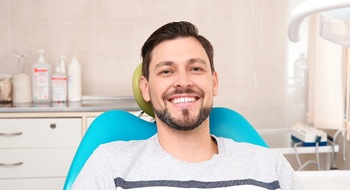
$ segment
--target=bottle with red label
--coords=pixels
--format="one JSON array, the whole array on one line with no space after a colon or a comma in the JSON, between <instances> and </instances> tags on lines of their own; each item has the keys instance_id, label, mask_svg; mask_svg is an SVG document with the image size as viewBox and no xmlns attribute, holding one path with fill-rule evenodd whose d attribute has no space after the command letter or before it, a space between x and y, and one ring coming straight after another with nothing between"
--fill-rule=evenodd
<instances>
[{"instance_id":1,"label":"bottle with red label","mask_svg":"<svg viewBox=\"0 0 350 190\"><path fill-rule=\"evenodd\" d=\"M44 55L44 50L39 50L39 58L38 63L33 64L32 67L32 84L33 102L37 103L42 102L51 102L51 65L45 62Z\"/></svg>"},{"instance_id":2,"label":"bottle with red label","mask_svg":"<svg viewBox=\"0 0 350 190\"><path fill-rule=\"evenodd\" d=\"M52 87L51 85L52 93L52 102L60 103L68 101L67 100L67 80L68 82L67 78L65 66L65 61L66 57L65 56L61 56L59 61L55 69L55 73L52 74L51 81Z\"/></svg>"}]
</instances>

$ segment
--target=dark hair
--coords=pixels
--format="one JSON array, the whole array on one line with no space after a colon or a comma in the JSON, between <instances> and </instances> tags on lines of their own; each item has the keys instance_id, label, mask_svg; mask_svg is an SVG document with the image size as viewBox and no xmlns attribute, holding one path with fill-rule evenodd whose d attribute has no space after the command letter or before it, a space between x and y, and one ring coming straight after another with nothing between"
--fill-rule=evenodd
<instances>
[{"instance_id":1,"label":"dark hair","mask_svg":"<svg viewBox=\"0 0 350 190\"><path fill-rule=\"evenodd\" d=\"M213 58L214 54L212 45L206 38L198 34L198 30L197 27L189 22L182 21L180 22L172 22L164 25L151 34L144 44L141 50L141 55L143 59L142 62L142 75L148 79L149 75L149 67L151 60L151 54L153 50L157 45L166 40L175 39L181 37L193 37L199 41L205 50L209 58L211 70L214 72L214 67Z\"/></svg>"}]
</instances>

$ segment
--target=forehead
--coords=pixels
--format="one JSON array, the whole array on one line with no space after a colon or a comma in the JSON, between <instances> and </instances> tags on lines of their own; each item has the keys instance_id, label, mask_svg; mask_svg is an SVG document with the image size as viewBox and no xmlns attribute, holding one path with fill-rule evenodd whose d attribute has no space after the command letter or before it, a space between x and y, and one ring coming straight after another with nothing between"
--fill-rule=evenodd
<instances>
[{"instance_id":1,"label":"forehead","mask_svg":"<svg viewBox=\"0 0 350 190\"><path fill-rule=\"evenodd\" d=\"M159 44L153 49L151 59L150 68L154 68L158 63L163 62L175 62L173 63L182 62L192 59L199 59L197 58L204 60L208 65L209 63L209 59L207 54L201 43L196 39L193 37L180 37L182 38L178 38L164 41Z\"/></svg>"}]
</instances>

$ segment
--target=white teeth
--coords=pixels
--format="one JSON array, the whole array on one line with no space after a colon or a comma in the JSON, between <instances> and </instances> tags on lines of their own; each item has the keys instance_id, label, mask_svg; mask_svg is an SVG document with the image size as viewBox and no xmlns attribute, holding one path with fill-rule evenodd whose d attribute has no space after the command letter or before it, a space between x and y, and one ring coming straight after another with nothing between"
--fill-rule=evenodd
<instances>
[{"instance_id":1,"label":"white teeth","mask_svg":"<svg viewBox=\"0 0 350 190\"><path fill-rule=\"evenodd\" d=\"M178 98L173 100L172 102L176 104L183 103L194 102L195 100L195 98L191 97L187 97L183 98Z\"/></svg>"}]
</instances>

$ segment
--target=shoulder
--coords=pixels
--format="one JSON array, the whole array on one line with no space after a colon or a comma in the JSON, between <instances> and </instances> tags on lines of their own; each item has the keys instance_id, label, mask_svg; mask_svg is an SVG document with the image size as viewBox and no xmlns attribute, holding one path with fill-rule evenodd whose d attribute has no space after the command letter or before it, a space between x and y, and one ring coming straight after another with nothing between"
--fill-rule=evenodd
<instances>
[{"instance_id":1,"label":"shoulder","mask_svg":"<svg viewBox=\"0 0 350 190\"><path fill-rule=\"evenodd\" d=\"M281 172L283 170L290 171L292 172L293 170L288 162L281 152L277 151L277 150L252 144L240 142L236 142L230 139L222 138L218 138L218 140L221 140L224 153L228 158L239 160L244 160L244 162L250 162L261 165L261 167L266 168L270 167L273 171L277 169L277 172Z\"/></svg>"},{"instance_id":2,"label":"shoulder","mask_svg":"<svg viewBox=\"0 0 350 190\"><path fill-rule=\"evenodd\" d=\"M107 159L111 162L114 162L115 160L124 161L130 160L130 158L134 158L137 154L137 157L141 157L143 155L152 153L152 152L154 148L153 137L150 138L145 140L120 141L115 141L108 143L102 144L95 150L94 154L98 154L99 156L97 157L105 157L102 159Z\"/></svg>"},{"instance_id":3,"label":"shoulder","mask_svg":"<svg viewBox=\"0 0 350 190\"><path fill-rule=\"evenodd\" d=\"M269 149L269 148L253 144L244 142L237 142L231 139L227 138L220 137L216 137L217 139L222 141L226 147L231 148L245 149L257 151L268 151L272 149Z\"/></svg>"},{"instance_id":4,"label":"shoulder","mask_svg":"<svg viewBox=\"0 0 350 190\"><path fill-rule=\"evenodd\" d=\"M281 153L275 150L269 148L256 145L250 143L240 142L236 142L231 139L219 137L217 137L217 140L222 142L222 145L224 149L226 154L231 155L235 155L240 152L240 155L254 158L255 157L264 157L267 159L272 159L276 160L280 159Z\"/></svg>"},{"instance_id":5,"label":"shoulder","mask_svg":"<svg viewBox=\"0 0 350 190\"><path fill-rule=\"evenodd\" d=\"M119 156L120 154L121 153L126 154L130 152L136 152L141 149L142 149L149 144L150 139L146 139L148 140L141 140L123 141L114 141L109 143L101 144L97 149L100 151L105 153L106 154L110 154L117 153Z\"/></svg>"}]
</instances>

